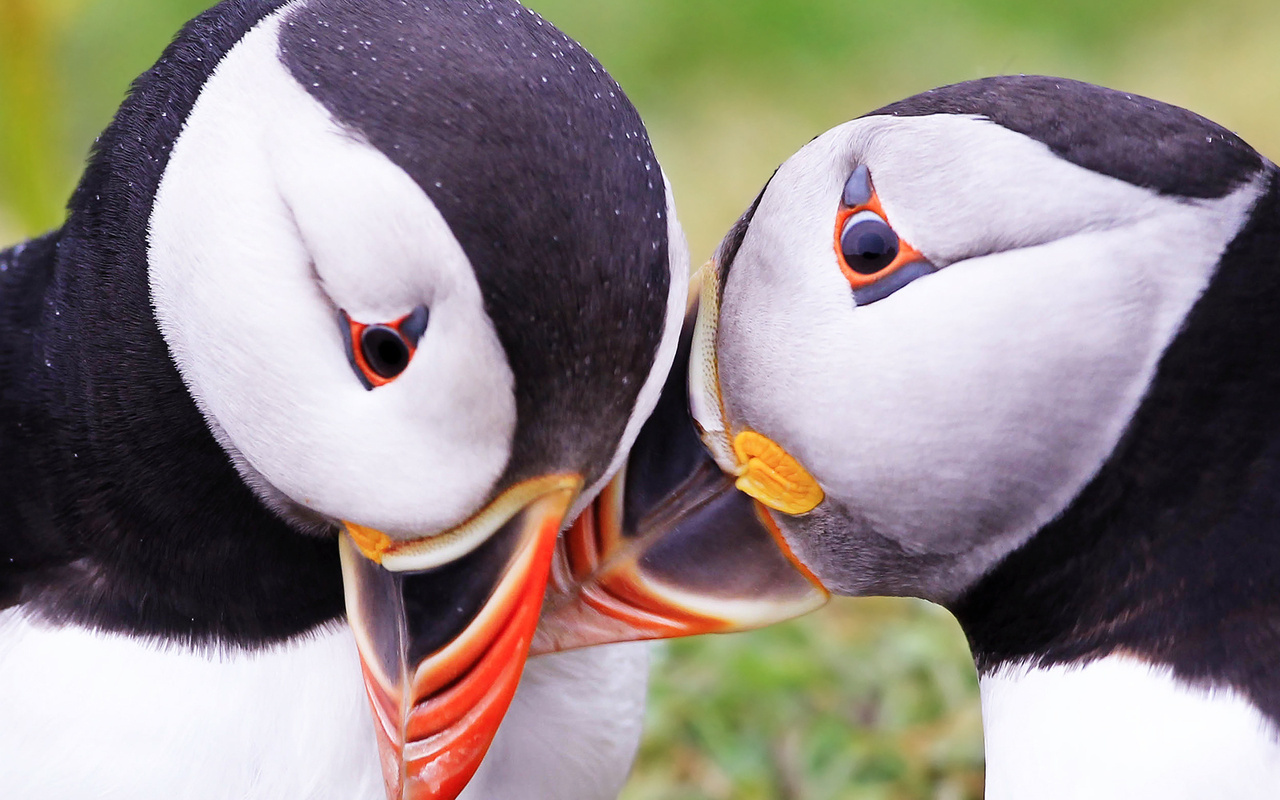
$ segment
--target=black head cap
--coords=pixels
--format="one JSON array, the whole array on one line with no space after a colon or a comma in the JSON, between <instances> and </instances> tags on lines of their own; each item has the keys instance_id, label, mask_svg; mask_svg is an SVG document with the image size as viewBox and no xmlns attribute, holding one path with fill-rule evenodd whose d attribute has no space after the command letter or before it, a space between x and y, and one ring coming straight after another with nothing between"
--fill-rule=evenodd
<instances>
[{"instance_id":1,"label":"black head cap","mask_svg":"<svg viewBox=\"0 0 1280 800\"><path fill-rule=\"evenodd\" d=\"M282 31L281 56L297 80L344 125L373 145L409 174L434 202L472 262L485 302L515 375L518 418L512 459L505 483L548 469L607 464L652 366L665 321L669 285L667 207L663 179L642 122L620 88L589 53L538 16L512 0L313 0L291 12Z\"/></svg>"},{"instance_id":2,"label":"black head cap","mask_svg":"<svg viewBox=\"0 0 1280 800\"><path fill-rule=\"evenodd\" d=\"M1236 135L1222 127L1187 110L1147 98L1072 80L1040 76L997 76L938 88L881 108L868 115L921 116L940 114L967 114L981 117L1046 144L1058 156L1084 168L1168 195L1195 198L1218 198L1226 195L1257 173L1264 165L1259 155Z\"/></svg>"}]
</instances>

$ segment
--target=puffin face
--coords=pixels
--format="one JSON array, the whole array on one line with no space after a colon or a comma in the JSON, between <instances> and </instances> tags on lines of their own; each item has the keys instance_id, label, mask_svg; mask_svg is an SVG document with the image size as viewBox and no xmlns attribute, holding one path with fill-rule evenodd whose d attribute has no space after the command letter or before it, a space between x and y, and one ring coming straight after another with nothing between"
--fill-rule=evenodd
<instances>
[{"instance_id":1,"label":"puffin face","mask_svg":"<svg viewBox=\"0 0 1280 800\"><path fill-rule=\"evenodd\" d=\"M691 387L694 415L721 467L770 508L797 558L829 589L840 593L914 595L945 602L953 598L1063 510L1112 452L1150 383L1162 355L1261 191L1261 159L1232 134L1186 111L1084 84L1043 78L997 78L932 91L838 127L819 137L782 165L707 269Z\"/></svg>"},{"instance_id":2,"label":"puffin face","mask_svg":"<svg viewBox=\"0 0 1280 800\"><path fill-rule=\"evenodd\" d=\"M359 645L390 797L454 797L474 773L514 692L533 633L562 519L583 509L619 467L655 402L674 357L687 286L687 254L668 188L636 113L598 63L568 38L514 2L462 4L433 11L425 5L298 0L263 20L226 55L205 86L169 158L149 222L148 269L155 317L183 380L216 438L259 499L304 531L340 529L348 615Z\"/></svg>"},{"instance_id":3,"label":"puffin face","mask_svg":"<svg viewBox=\"0 0 1280 800\"><path fill-rule=\"evenodd\" d=\"M361 524L401 539L455 527L486 501L510 459L517 422L515 378L470 260L438 208L409 175L369 143L350 134L292 78L274 51L276 39L266 25L252 32L209 84L176 147L151 219L151 283L158 319L183 374L211 425L259 494L280 508ZM265 91L243 94L238 88L252 79Z\"/></svg>"}]
</instances>

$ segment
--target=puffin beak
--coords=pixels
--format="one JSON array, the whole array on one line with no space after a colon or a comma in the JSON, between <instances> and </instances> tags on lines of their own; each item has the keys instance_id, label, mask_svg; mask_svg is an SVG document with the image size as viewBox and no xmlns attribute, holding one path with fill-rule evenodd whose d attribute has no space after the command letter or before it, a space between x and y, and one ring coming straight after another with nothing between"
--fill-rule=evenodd
<instances>
[{"instance_id":1,"label":"puffin beak","mask_svg":"<svg viewBox=\"0 0 1280 800\"><path fill-rule=\"evenodd\" d=\"M707 349L708 299L704 282L703 312L694 336L696 309L688 316L676 363L653 415L642 429L625 468L561 538L553 565L548 597L532 650L536 654L611 642L672 637L761 627L815 610L830 598L820 581L793 555L777 524L777 513L807 513L823 499L822 491L804 469L769 439L746 430L728 442L723 425L717 436L691 414L685 381L688 374L696 398ZM717 387L712 402L720 409Z\"/></svg>"},{"instance_id":2,"label":"puffin beak","mask_svg":"<svg viewBox=\"0 0 1280 800\"><path fill-rule=\"evenodd\" d=\"M531 650L534 655L608 643L758 628L813 611L830 599L827 590L791 553L769 509L742 492L708 459L667 497L646 511L644 480L635 480L635 473L618 477L574 523L558 545L545 607Z\"/></svg>"},{"instance_id":3,"label":"puffin beak","mask_svg":"<svg viewBox=\"0 0 1280 800\"><path fill-rule=\"evenodd\" d=\"M349 623L354 631L374 721L389 800L454 800L470 780L488 749L517 688L542 604L550 565L565 514L582 487L580 475L552 475L513 486L465 524L445 533L409 543L397 543L380 533L348 522L340 543Z\"/></svg>"}]
</instances>

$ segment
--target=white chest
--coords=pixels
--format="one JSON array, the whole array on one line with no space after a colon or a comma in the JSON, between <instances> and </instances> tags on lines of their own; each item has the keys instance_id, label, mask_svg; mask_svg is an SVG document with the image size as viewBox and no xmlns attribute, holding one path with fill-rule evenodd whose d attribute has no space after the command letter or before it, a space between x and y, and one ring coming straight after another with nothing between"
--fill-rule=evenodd
<instances>
[{"instance_id":1,"label":"white chest","mask_svg":"<svg viewBox=\"0 0 1280 800\"><path fill-rule=\"evenodd\" d=\"M640 741L648 676L648 646L645 642L591 648L530 659L510 709L480 770L458 800L614 800L625 782Z\"/></svg>"},{"instance_id":2,"label":"white chest","mask_svg":"<svg viewBox=\"0 0 1280 800\"><path fill-rule=\"evenodd\" d=\"M5 797L197 800L382 800L384 793L356 648L345 626L319 632L313 637L259 653L199 653L71 627L50 628L30 623L14 610L0 614L0 783Z\"/></svg>"},{"instance_id":3,"label":"white chest","mask_svg":"<svg viewBox=\"0 0 1280 800\"><path fill-rule=\"evenodd\" d=\"M32 624L16 611L0 612L0 797L65 800L385 800L373 730L354 642L345 625L260 653L204 654L76 628L53 628ZM480 771L459 800L611 800L625 780L640 737L648 668L647 646L640 644L603 647L530 660L510 710Z\"/></svg>"},{"instance_id":4,"label":"white chest","mask_svg":"<svg viewBox=\"0 0 1280 800\"><path fill-rule=\"evenodd\" d=\"M1280 796L1280 733L1255 707L1231 690L1206 691L1184 686L1168 672L1131 659L1112 657L1081 668L1007 669L981 681L987 761L987 800L1202 800L1209 797L1230 800L1273 800Z\"/></svg>"}]
</instances>

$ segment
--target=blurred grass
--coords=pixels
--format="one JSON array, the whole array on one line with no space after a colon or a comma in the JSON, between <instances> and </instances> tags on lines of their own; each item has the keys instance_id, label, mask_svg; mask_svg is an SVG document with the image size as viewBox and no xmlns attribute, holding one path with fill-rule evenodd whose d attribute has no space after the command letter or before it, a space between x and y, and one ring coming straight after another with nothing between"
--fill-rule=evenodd
<instances>
[{"instance_id":1,"label":"blurred grass","mask_svg":"<svg viewBox=\"0 0 1280 800\"><path fill-rule=\"evenodd\" d=\"M822 130L880 105L934 86L995 73L1047 73L1093 81L1186 106L1222 123L1271 157L1280 155L1280 8L1276 0L1060 0L1054 4L1020 0L805 0L529 0L537 9L596 53L629 93L647 120L660 158L671 177L696 260L705 257L779 163ZM805 619L750 634L694 639L661 645L655 666L648 732L626 800L968 799L981 797L981 740L976 685L963 638L947 613L915 600L842 600ZM209 4L204 0L0 0L0 247L56 225L94 135L105 125L133 78L150 64L180 24Z\"/></svg>"},{"instance_id":2,"label":"blurred grass","mask_svg":"<svg viewBox=\"0 0 1280 800\"><path fill-rule=\"evenodd\" d=\"M1018 0L898 0L894 4L856 0L807 0L803 4L760 0L533 0L530 4L594 51L616 76L646 117L662 160L674 184L696 258L706 256L777 164L820 131L872 108L934 86L994 73L1038 72L1090 80L1185 105L1236 130L1267 155L1280 152L1280 4L1272 0L1221 0L1213 5L1184 0L1062 0L1052 4ZM87 149L136 74L148 66L181 23L208 5L207 0L0 0L0 244L56 226Z\"/></svg>"},{"instance_id":3,"label":"blurred grass","mask_svg":"<svg viewBox=\"0 0 1280 800\"><path fill-rule=\"evenodd\" d=\"M944 800L979 800L982 795L982 743L976 679L964 641L947 612L919 600L840 599L809 617L763 631L669 642L659 648L654 672L645 740L632 781L622 797L631 800L906 800L929 797Z\"/></svg>"},{"instance_id":4,"label":"blurred grass","mask_svg":"<svg viewBox=\"0 0 1280 800\"><path fill-rule=\"evenodd\" d=\"M645 0L641 2L565 0L538 0L530 3L597 54L625 88L645 116L664 166L671 176L696 260L706 256L782 160L823 130L892 101L940 85L998 73L1043 73L1081 79L1151 96L1193 109L1235 130L1266 155L1280 157L1280 4L1272 0L1225 0L1212 4L1180 0L903 0L892 3L840 0L782 3L775 0Z\"/></svg>"}]
</instances>

